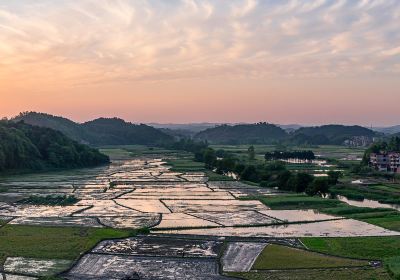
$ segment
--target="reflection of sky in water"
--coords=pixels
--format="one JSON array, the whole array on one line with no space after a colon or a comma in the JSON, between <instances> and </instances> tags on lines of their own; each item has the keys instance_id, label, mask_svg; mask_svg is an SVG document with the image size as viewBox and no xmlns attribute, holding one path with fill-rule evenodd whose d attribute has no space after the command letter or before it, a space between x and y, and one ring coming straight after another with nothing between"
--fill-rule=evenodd
<instances>
[{"instance_id":1,"label":"reflection of sky in water","mask_svg":"<svg viewBox=\"0 0 400 280\"><path fill-rule=\"evenodd\" d=\"M344 202L350 205L360 207L379 208L390 208L395 209L400 211L400 207L399 205L395 205L382 203L379 202L374 200L364 199L361 201L353 200L349 199L344 196L342 196L338 195L336 198L343 202Z\"/></svg>"},{"instance_id":2,"label":"reflection of sky in water","mask_svg":"<svg viewBox=\"0 0 400 280\"><path fill-rule=\"evenodd\" d=\"M279 225L260 227L249 227L245 228L241 227L236 228L232 227L221 228L203 229L177 230L163 231L163 233L174 234L187 234L204 235L227 236L260 237L290 237L325 236L329 237L374 236L381 236L400 235L400 233L388 230L366 223L354 220L337 220L331 221L299 224Z\"/></svg>"},{"instance_id":3,"label":"reflection of sky in water","mask_svg":"<svg viewBox=\"0 0 400 280\"><path fill-rule=\"evenodd\" d=\"M204 179L204 173L188 173L185 177L180 173L169 171L167 166L162 165L160 160L143 159L139 160L116 161L109 165L97 168L9 177L2 181L0 185L12 185L12 192L22 196L54 194L72 194L81 200L73 206L62 207L2 204L2 215L27 218L15 220L20 223L47 224L46 217L64 217L71 216L75 219L63 220L53 220L54 224L81 224L86 221L98 225L97 221L89 220L95 218L103 225L119 228L135 228L160 224L158 228L219 227L225 226L225 228L193 229L184 233L227 235L292 237L297 236L337 236L382 235L392 233L384 229L360 222L347 220L322 222L312 224L234 228L229 226L263 225L285 221L293 222L330 220L339 218L309 210L271 210L259 201L237 201L233 195L243 196L261 193L272 195L275 191L271 189L262 189L235 181L227 182L212 182L202 183L190 180ZM112 179L121 183L115 186L109 186Z\"/></svg>"},{"instance_id":4,"label":"reflection of sky in water","mask_svg":"<svg viewBox=\"0 0 400 280\"><path fill-rule=\"evenodd\" d=\"M264 211L258 211L261 213L280 220L292 222L303 221L309 221L328 220L337 219L340 217L337 217L321 213L315 210L266 210Z\"/></svg>"}]
</instances>

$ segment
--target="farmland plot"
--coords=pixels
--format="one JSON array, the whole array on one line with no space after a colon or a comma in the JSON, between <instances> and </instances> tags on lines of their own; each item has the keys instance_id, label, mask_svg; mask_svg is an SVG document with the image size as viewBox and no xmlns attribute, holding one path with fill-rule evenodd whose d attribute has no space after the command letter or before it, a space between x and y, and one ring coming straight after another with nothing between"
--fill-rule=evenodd
<instances>
[{"instance_id":1,"label":"farmland plot","mask_svg":"<svg viewBox=\"0 0 400 280\"><path fill-rule=\"evenodd\" d=\"M159 280L166 279L181 280L194 279L198 280L229 279L233 278L224 277L219 275L218 263L214 259L188 258L165 258L143 257L120 256L97 254L86 254L75 267L70 270L66 277L68 279L121 279L125 277L139 276L138 279L144 279Z\"/></svg>"},{"instance_id":2,"label":"farmland plot","mask_svg":"<svg viewBox=\"0 0 400 280\"><path fill-rule=\"evenodd\" d=\"M250 271L254 263L259 255L267 245L266 243L242 242L235 242L233 243L229 243L223 255L222 260L223 270L229 272L245 272Z\"/></svg>"}]
</instances>

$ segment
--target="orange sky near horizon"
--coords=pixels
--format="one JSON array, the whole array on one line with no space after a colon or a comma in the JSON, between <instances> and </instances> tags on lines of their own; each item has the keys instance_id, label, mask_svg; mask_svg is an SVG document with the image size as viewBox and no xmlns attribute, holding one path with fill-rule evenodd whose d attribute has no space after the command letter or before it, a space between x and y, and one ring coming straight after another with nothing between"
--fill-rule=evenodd
<instances>
[{"instance_id":1,"label":"orange sky near horizon","mask_svg":"<svg viewBox=\"0 0 400 280\"><path fill-rule=\"evenodd\" d=\"M0 4L0 116L12 117L23 111L38 111L67 117L80 122L99 117L119 117L132 122L184 123L197 122L257 122L313 124L341 123L379 126L400 124L400 28L400 2L396 1L289 1L266 1L248 0L216 1L186 0L165 2L161 1L98 0L66 1L53 2L46 0L33 1L23 0Z\"/></svg>"}]
</instances>

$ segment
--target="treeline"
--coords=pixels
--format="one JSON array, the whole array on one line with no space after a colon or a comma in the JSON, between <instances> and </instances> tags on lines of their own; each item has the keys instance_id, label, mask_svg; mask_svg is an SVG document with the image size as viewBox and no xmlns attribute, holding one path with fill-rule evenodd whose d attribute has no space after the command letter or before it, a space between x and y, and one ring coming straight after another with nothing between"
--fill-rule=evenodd
<instances>
[{"instance_id":1,"label":"treeline","mask_svg":"<svg viewBox=\"0 0 400 280\"><path fill-rule=\"evenodd\" d=\"M67 137L61 133L52 129L29 125L21 122L0 121L0 171L9 170L35 170L59 168L68 168L89 167L109 163L109 157L99 152L98 150L76 142Z\"/></svg>"},{"instance_id":2,"label":"treeline","mask_svg":"<svg viewBox=\"0 0 400 280\"><path fill-rule=\"evenodd\" d=\"M237 158L232 154L223 150L215 150L208 146L207 142L196 142L192 140L183 139L173 145L175 148L194 153L195 160L204 163L206 168L222 175L230 175L235 174L237 179L257 183L262 187L266 187L275 188L286 191L291 191L301 193L305 192L309 195L326 195L329 191L329 187L338 183L341 173L333 171L328 172L328 177L315 177L307 173L301 172L292 172L287 170L285 162L278 161L273 161L257 164L250 163ZM250 159L252 152L251 146L248 151ZM307 151L303 155L311 156Z\"/></svg>"},{"instance_id":3,"label":"treeline","mask_svg":"<svg viewBox=\"0 0 400 280\"><path fill-rule=\"evenodd\" d=\"M268 161L273 160L287 160L291 159L308 160L314 160L315 158L315 154L310 150L306 151L279 151L267 152L264 157L266 158L264 159Z\"/></svg>"}]
</instances>

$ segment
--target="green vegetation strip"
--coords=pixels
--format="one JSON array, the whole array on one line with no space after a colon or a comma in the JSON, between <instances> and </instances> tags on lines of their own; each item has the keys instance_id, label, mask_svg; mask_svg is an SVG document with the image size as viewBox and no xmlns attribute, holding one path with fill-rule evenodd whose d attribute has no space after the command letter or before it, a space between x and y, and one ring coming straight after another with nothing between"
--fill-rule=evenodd
<instances>
[{"instance_id":1,"label":"green vegetation strip","mask_svg":"<svg viewBox=\"0 0 400 280\"><path fill-rule=\"evenodd\" d=\"M177 172L204 171L205 171L204 163L192 161L194 160L187 158L182 158L180 159L167 160L166 163L167 165L171 166L171 171Z\"/></svg>"},{"instance_id":2,"label":"green vegetation strip","mask_svg":"<svg viewBox=\"0 0 400 280\"><path fill-rule=\"evenodd\" d=\"M234 180L230 177L223 175L218 174L209 170L206 170L206 176L207 176L209 181L232 181Z\"/></svg>"},{"instance_id":3,"label":"green vegetation strip","mask_svg":"<svg viewBox=\"0 0 400 280\"><path fill-rule=\"evenodd\" d=\"M136 235L137 231L131 230L101 229L89 228L63 227L45 227L33 226L11 225L6 225L0 229L0 268L7 257L20 257L44 259L55 259L76 260L79 256L92 248L99 242L105 239L122 238Z\"/></svg>"},{"instance_id":4,"label":"green vegetation strip","mask_svg":"<svg viewBox=\"0 0 400 280\"><path fill-rule=\"evenodd\" d=\"M299 249L287 247L284 246L271 244L266 247L259 256L254 264L253 269L259 270L272 269L288 269L311 268L322 268L345 267L364 266L368 266L368 261L356 260L352 259L328 256L321 254Z\"/></svg>"}]
</instances>

